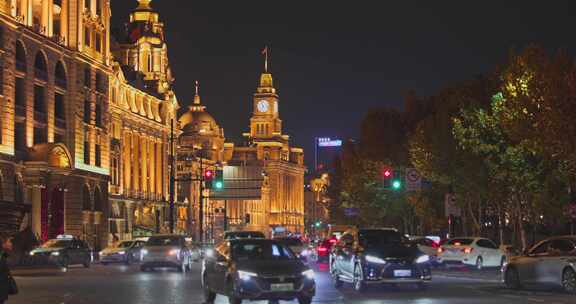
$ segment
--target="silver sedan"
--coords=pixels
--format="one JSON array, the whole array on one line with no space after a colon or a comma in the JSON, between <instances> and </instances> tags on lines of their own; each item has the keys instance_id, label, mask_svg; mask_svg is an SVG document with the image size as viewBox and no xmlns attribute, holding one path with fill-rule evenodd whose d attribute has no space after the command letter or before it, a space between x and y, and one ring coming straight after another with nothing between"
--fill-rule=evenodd
<instances>
[{"instance_id":1,"label":"silver sedan","mask_svg":"<svg viewBox=\"0 0 576 304\"><path fill-rule=\"evenodd\" d=\"M509 288L518 289L528 285L547 286L561 286L567 293L576 294L576 236L563 236L561 237L555 237L544 240L538 243L525 254L517 257L512 257L508 263L502 269L504 283Z\"/></svg>"}]
</instances>

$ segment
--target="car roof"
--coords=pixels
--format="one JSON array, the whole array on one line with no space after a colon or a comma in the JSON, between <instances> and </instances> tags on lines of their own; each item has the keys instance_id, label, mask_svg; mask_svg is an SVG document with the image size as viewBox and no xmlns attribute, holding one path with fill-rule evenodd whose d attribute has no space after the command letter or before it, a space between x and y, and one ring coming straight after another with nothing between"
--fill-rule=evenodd
<instances>
[{"instance_id":1,"label":"car roof","mask_svg":"<svg viewBox=\"0 0 576 304\"><path fill-rule=\"evenodd\" d=\"M279 244L282 242L276 241L278 240L259 238L251 238L253 239L247 238L238 238L240 239L235 239L227 240L231 243L237 244L238 243L272 243Z\"/></svg>"}]
</instances>

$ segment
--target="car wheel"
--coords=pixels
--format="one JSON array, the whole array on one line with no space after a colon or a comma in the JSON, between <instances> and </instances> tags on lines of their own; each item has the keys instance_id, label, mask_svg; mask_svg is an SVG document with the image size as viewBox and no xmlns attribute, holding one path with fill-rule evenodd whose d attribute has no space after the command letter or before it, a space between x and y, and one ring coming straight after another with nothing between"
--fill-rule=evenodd
<instances>
[{"instance_id":1,"label":"car wheel","mask_svg":"<svg viewBox=\"0 0 576 304\"><path fill-rule=\"evenodd\" d=\"M335 268L334 263L333 261L332 264L330 268L331 272L331 275L334 287L337 288L341 288L343 284L339 277L339 273L337 269Z\"/></svg>"},{"instance_id":2,"label":"car wheel","mask_svg":"<svg viewBox=\"0 0 576 304\"><path fill-rule=\"evenodd\" d=\"M357 264L354 269L353 285L356 292L360 292L364 291L365 287L361 266Z\"/></svg>"},{"instance_id":3,"label":"car wheel","mask_svg":"<svg viewBox=\"0 0 576 304\"><path fill-rule=\"evenodd\" d=\"M216 293L213 292L206 283L207 281L206 275L204 275L203 280L203 288L204 298L207 304L208 303L213 303L216 297Z\"/></svg>"},{"instance_id":4,"label":"car wheel","mask_svg":"<svg viewBox=\"0 0 576 304\"><path fill-rule=\"evenodd\" d=\"M519 275L517 270L513 267L509 267L506 271L504 277L504 282L506 287L510 289L519 289L521 288L521 284Z\"/></svg>"},{"instance_id":5,"label":"car wheel","mask_svg":"<svg viewBox=\"0 0 576 304\"><path fill-rule=\"evenodd\" d=\"M565 292L572 294L576 294L576 272L571 268L567 268L563 271L562 280L562 286Z\"/></svg>"},{"instance_id":6,"label":"car wheel","mask_svg":"<svg viewBox=\"0 0 576 304\"><path fill-rule=\"evenodd\" d=\"M476 262L475 266L476 270L482 270L483 268L483 260L481 256L479 256L476 261Z\"/></svg>"},{"instance_id":7,"label":"car wheel","mask_svg":"<svg viewBox=\"0 0 576 304\"><path fill-rule=\"evenodd\" d=\"M312 303L312 297L302 296L303 297L298 297L298 303L301 304L308 304Z\"/></svg>"},{"instance_id":8,"label":"car wheel","mask_svg":"<svg viewBox=\"0 0 576 304\"><path fill-rule=\"evenodd\" d=\"M234 283L230 281L227 285L227 295L229 300L229 304L240 304L242 303L242 299L236 296L235 287L234 288Z\"/></svg>"}]
</instances>

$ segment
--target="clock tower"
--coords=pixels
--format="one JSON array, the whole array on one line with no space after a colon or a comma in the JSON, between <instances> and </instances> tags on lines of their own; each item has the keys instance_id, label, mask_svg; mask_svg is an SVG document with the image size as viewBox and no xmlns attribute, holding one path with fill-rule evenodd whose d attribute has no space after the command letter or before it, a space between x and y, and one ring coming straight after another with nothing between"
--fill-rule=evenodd
<instances>
[{"instance_id":1,"label":"clock tower","mask_svg":"<svg viewBox=\"0 0 576 304\"><path fill-rule=\"evenodd\" d=\"M255 140L268 140L281 137L282 133L282 123L279 117L278 107L279 109L279 98L273 85L273 80L272 75L268 70L268 60L266 55L265 69L260 78L260 82L256 92L253 98L253 113L250 122L250 137Z\"/></svg>"}]
</instances>

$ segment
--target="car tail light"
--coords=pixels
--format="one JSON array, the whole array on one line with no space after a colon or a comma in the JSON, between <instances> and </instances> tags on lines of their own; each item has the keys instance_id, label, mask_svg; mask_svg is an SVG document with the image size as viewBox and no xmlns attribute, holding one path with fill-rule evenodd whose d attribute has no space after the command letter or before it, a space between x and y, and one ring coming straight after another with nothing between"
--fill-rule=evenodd
<instances>
[{"instance_id":1,"label":"car tail light","mask_svg":"<svg viewBox=\"0 0 576 304\"><path fill-rule=\"evenodd\" d=\"M462 251L463 252L466 254L470 254L473 250L473 248L469 247L465 247L467 248L463 248Z\"/></svg>"},{"instance_id":2,"label":"car tail light","mask_svg":"<svg viewBox=\"0 0 576 304\"><path fill-rule=\"evenodd\" d=\"M446 250L444 248L440 247L438 247L437 252L440 254L444 252Z\"/></svg>"},{"instance_id":3,"label":"car tail light","mask_svg":"<svg viewBox=\"0 0 576 304\"><path fill-rule=\"evenodd\" d=\"M433 241L432 244L432 248L436 248L434 249L439 248L440 248L440 247L439 243Z\"/></svg>"},{"instance_id":4,"label":"car tail light","mask_svg":"<svg viewBox=\"0 0 576 304\"><path fill-rule=\"evenodd\" d=\"M334 244L338 241L335 239L330 239L329 242L330 244Z\"/></svg>"},{"instance_id":5,"label":"car tail light","mask_svg":"<svg viewBox=\"0 0 576 304\"><path fill-rule=\"evenodd\" d=\"M320 252L326 252L327 250L327 248L325 247L319 247L318 250Z\"/></svg>"}]
</instances>

